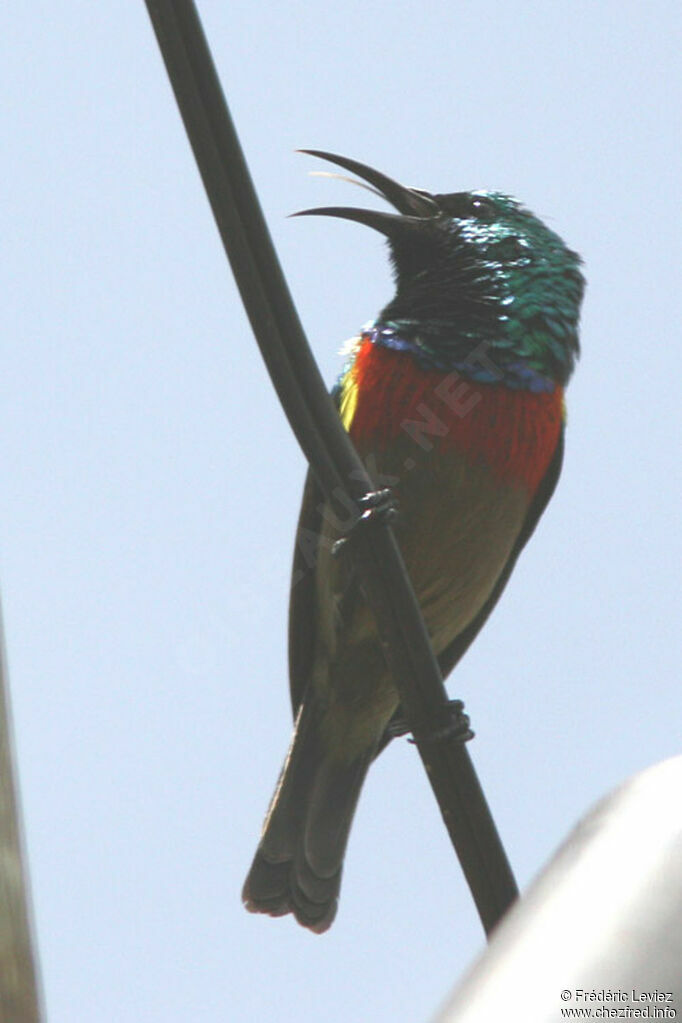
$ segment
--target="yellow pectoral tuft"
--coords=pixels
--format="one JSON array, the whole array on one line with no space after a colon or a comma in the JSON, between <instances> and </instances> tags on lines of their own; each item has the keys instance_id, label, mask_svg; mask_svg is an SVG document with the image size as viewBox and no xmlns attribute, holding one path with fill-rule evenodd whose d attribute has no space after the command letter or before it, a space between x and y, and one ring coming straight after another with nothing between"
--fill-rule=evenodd
<instances>
[{"instance_id":1,"label":"yellow pectoral tuft","mask_svg":"<svg viewBox=\"0 0 682 1023\"><path fill-rule=\"evenodd\" d=\"M339 405L339 413L346 431L349 431L356 411L358 400L358 387L356 378L355 367L351 366L341 380L341 389Z\"/></svg>"}]
</instances>

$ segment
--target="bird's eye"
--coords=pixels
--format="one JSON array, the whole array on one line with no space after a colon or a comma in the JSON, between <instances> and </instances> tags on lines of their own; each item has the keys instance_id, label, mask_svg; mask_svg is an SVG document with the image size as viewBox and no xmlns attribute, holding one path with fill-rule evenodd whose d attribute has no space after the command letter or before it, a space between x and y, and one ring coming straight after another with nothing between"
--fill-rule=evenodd
<instances>
[{"instance_id":1,"label":"bird's eye","mask_svg":"<svg viewBox=\"0 0 682 1023\"><path fill-rule=\"evenodd\" d=\"M481 196L473 196L470 203L471 207L472 215L481 220L486 221L493 220L497 212L494 203L488 198Z\"/></svg>"},{"instance_id":2,"label":"bird's eye","mask_svg":"<svg viewBox=\"0 0 682 1023\"><path fill-rule=\"evenodd\" d=\"M458 219L472 219L485 222L492 221L497 217L498 212L494 201L485 195L474 193L461 192L457 193L435 195L433 198L442 212L450 217Z\"/></svg>"}]
</instances>

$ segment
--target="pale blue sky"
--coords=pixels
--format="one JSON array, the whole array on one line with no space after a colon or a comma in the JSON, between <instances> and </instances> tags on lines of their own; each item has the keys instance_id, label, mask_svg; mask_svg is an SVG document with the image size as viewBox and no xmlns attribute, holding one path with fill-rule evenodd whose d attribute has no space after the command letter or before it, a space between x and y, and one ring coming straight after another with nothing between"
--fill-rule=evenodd
<instances>
[{"instance_id":1,"label":"pale blue sky","mask_svg":"<svg viewBox=\"0 0 682 1023\"><path fill-rule=\"evenodd\" d=\"M352 833L338 918L326 937L313 936L290 921L249 916L238 897L290 733L285 646L289 567L304 465L250 336L166 78L143 2L10 5L0 16L3 159L0 421L0 576L37 926L50 1023L301 1021L399 1023L428 1019L482 945L482 933L414 749L402 740L372 770ZM317 163L292 151L302 146L330 149L370 163L401 181L438 191L491 187L516 194L584 255L589 285L582 329L584 355L569 391L567 457L559 490L491 621L449 683L450 694L464 697L478 736L470 748L519 880L525 886L586 807L629 773L680 750L679 585L680 138L682 19L678 2L475 3L222 3L207 0L199 6L274 238L316 355L330 384L340 366L338 347L391 296L388 263L379 237L355 224L285 218L308 205L357 201L345 184L307 177Z\"/></svg>"}]
</instances>

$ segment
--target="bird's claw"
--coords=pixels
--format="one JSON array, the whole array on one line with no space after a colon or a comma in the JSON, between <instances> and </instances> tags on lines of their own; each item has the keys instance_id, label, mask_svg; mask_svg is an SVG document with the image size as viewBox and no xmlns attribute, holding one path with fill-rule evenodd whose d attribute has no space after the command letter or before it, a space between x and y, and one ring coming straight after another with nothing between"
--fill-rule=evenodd
<instances>
[{"instance_id":1,"label":"bird's claw","mask_svg":"<svg viewBox=\"0 0 682 1023\"><path fill-rule=\"evenodd\" d=\"M429 734L420 735L407 739L412 743L430 743L440 741L446 738L451 738L462 743L466 742L472 739L475 733L470 729L470 718L464 711L464 705L463 701L456 699L448 701L449 716L450 720L442 727ZM386 735L391 739L406 735L412 731L405 718L394 718L386 728Z\"/></svg>"},{"instance_id":2,"label":"bird's claw","mask_svg":"<svg viewBox=\"0 0 682 1023\"><path fill-rule=\"evenodd\" d=\"M345 544L351 540L356 531L378 523L386 524L397 518L398 510L397 502L391 490L387 488L369 492L369 493L357 501L360 511L360 515L349 527L341 538L335 542L332 548L332 554L336 556L341 552Z\"/></svg>"}]
</instances>

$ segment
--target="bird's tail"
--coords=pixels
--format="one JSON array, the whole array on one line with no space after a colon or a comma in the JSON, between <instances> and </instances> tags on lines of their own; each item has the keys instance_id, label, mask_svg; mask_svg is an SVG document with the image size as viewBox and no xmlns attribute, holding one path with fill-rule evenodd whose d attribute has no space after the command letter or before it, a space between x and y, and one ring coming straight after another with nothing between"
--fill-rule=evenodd
<instances>
[{"instance_id":1,"label":"bird's tail","mask_svg":"<svg viewBox=\"0 0 682 1023\"><path fill-rule=\"evenodd\" d=\"M297 720L293 738L264 825L262 836L242 892L243 901L248 910L278 916L292 912L300 924L319 934L328 929L336 915L344 854L352 821L362 785L374 752L373 747L350 761L335 757L322 738L316 700L304 700Z\"/></svg>"}]
</instances>

